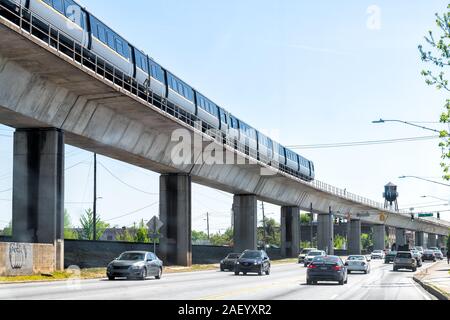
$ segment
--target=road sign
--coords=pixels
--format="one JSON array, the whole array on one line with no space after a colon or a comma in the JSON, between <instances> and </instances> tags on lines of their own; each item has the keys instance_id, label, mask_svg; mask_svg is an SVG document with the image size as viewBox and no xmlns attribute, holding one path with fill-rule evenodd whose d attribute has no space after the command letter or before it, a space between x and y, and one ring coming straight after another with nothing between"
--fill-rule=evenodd
<instances>
[{"instance_id":1,"label":"road sign","mask_svg":"<svg viewBox=\"0 0 450 320\"><path fill-rule=\"evenodd\" d=\"M158 235L158 231L161 229L164 224L157 216L154 216L147 224L147 225L149 229L149 234L150 236L154 235Z\"/></svg>"},{"instance_id":2,"label":"road sign","mask_svg":"<svg viewBox=\"0 0 450 320\"><path fill-rule=\"evenodd\" d=\"M357 216L360 217L369 217L370 215L370 213L366 212L368 213L358 213Z\"/></svg>"},{"instance_id":3,"label":"road sign","mask_svg":"<svg viewBox=\"0 0 450 320\"><path fill-rule=\"evenodd\" d=\"M424 214L419 214L419 217L432 217L435 215L432 213L422 213Z\"/></svg>"}]
</instances>

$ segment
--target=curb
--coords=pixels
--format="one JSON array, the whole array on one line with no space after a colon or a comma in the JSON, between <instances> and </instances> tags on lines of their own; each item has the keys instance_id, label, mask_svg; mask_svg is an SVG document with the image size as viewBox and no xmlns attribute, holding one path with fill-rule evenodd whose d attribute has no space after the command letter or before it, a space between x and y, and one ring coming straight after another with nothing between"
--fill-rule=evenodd
<instances>
[{"instance_id":1,"label":"curb","mask_svg":"<svg viewBox=\"0 0 450 320\"><path fill-rule=\"evenodd\" d=\"M416 276L415 277L414 275L413 280L417 283L428 292L435 296L439 300L447 301L449 300L449 296L438 289L435 286L431 285L428 284L424 282Z\"/></svg>"}]
</instances>

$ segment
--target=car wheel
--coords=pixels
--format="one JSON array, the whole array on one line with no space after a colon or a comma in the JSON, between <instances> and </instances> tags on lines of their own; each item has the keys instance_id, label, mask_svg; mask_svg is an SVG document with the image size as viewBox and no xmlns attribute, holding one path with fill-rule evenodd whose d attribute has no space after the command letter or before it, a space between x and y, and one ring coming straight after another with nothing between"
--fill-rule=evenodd
<instances>
[{"instance_id":1,"label":"car wheel","mask_svg":"<svg viewBox=\"0 0 450 320\"><path fill-rule=\"evenodd\" d=\"M223 272L226 270L224 268L220 268L220 271Z\"/></svg>"},{"instance_id":2,"label":"car wheel","mask_svg":"<svg viewBox=\"0 0 450 320\"><path fill-rule=\"evenodd\" d=\"M266 271L266 275L270 275L270 270L271 272L270 268Z\"/></svg>"},{"instance_id":3,"label":"car wheel","mask_svg":"<svg viewBox=\"0 0 450 320\"><path fill-rule=\"evenodd\" d=\"M108 280L112 281L115 280L115 277L111 276L108 276Z\"/></svg>"},{"instance_id":4,"label":"car wheel","mask_svg":"<svg viewBox=\"0 0 450 320\"><path fill-rule=\"evenodd\" d=\"M348 282L348 276L345 280L344 284L347 284Z\"/></svg>"},{"instance_id":5,"label":"car wheel","mask_svg":"<svg viewBox=\"0 0 450 320\"><path fill-rule=\"evenodd\" d=\"M158 271L158 273L155 277L155 279L160 280L162 276L162 268L159 268Z\"/></svg>"},{"instance_id":6,"label":"car wheel","mask_svg":"<svg viewBox=\"0 0 450 320\"><path fill-rule=\"evenodd\" d=\"M344 285L344 280L340 280L342 281L339 281L339 285Z\"/></svg>"},{"instance_id":7,"label":"car wheel","mask_svg":"<svg viewBox=\"0 0 450 320\"><path fill-rule=\"evenodd\" d=\"M145 280L147 277L147 270L145 267L143 270L140 278L142 279L140 280Z\"/></svg>"},{"instance_id":8,"label":"car wheel","mask_svg":"<svg viewBox=\"0 0 450 320\"><path fill-rule=\"evenodd\" d=\"M240 272L235 271L235 275L237 276L241 273Z\"/></svg>"},{"instance_id":9,"label":"car wheel","mask_svg":"<svg viewBox=\"0 0 450 320\"><path fill-rule=\"evenodd\" d=\"M395 272L398 270L395 266L393 269L394 273Z\"/></svg>"},{"instance_id":10,"label":"car wheel","mask_svg":"<svg viewBox=\"0 0 450 320\"><path fill-rule=\"evenodd\" d=\"M311 280L307 280L307 285L312 285L312 281Z\"/></svg>"},{"instance_id":11,"label":"car wheel","mask_svg":"<svg viewBox=\"0 0 450 320\"><path fill-rule=\"evenodd\" d=\"M417 271L417 268L413 268L412 271L415 272Z\"/></svg>"},{"instance_id":12,"label":"car wheel","mask_svg":"<svg viewBox=\"0 0 450 320\"><path fill-rule=\"evenodd\" d=\"M247 272L244 272L243 274L244 276L247 275Z\"/></svg>"},{"instance_id":13,"label":"car wheel","mask_svg":"<svg viewBox=\"0 0 450 320\"><path fill-rule=\"evenodd\" d=\"M351 274L351 271L349 270L348 269L347 274Z\"/></svg>"}]
</instances>

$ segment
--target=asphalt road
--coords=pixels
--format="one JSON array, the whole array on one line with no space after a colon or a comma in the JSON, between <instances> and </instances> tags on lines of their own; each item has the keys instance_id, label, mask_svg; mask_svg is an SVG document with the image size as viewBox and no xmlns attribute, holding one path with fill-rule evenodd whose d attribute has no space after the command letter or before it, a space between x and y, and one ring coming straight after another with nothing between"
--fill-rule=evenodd
<instances>
[{"instance_id":1,"label":"asphalt road","mask_svg":"<svg viewBox=\"0 0 450 320\"><path fill-rule=\"evenodd\" d=\"M123 280L109 281L104 279L100 280L75 280L60 282L24 284L10 284L0 285L0 299L14 299L45 300L49 299L64 300L99 300L108 299L129 300L138 299L161 300L272 300L416 300L436 300L413 281L413 273L409 271L392 272L392 265L385 265L380 261L371 261L372 271L369 275L359 274L350 274L348 285L340 286L334 283L324 283L314 286L306 286L306 270L303 265L291 264L273 266L271 275L267 276L247 275L236 276L232 273L225 273L217 271L209 271L190 273L167 274L160 280L149 279L145 281ZM431 263L425 263L424 268L430 267Z\"/></svg>"}]
</instances>

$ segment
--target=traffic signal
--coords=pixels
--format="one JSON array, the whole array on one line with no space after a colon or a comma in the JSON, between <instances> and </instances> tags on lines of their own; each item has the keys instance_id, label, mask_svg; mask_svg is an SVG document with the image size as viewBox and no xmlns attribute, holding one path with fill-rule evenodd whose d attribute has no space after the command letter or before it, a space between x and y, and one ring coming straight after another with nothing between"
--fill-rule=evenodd
<instances>
[{"instance_id":1,"label":"traffic signal","mask_svg":"<svg viewBox=\"0 0 450 320\"><path fill-rule=\"evenodd\" d=\"M412 212L411 215L411 221L415 221L415 216Z\"/></svg>"},{"instance_id":2,"label":"traffic signal","mask_svg":"<svg viewBox=\"0 0 450 320\"><path fill-rule=\"evenodd\" d=\"M437 215L437 219L440 220L441 216L440 217L440 212L438 212Z\"/></svg>"}]
</instances>

